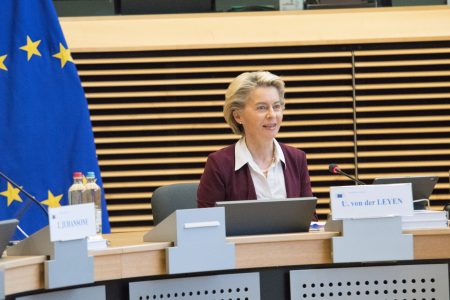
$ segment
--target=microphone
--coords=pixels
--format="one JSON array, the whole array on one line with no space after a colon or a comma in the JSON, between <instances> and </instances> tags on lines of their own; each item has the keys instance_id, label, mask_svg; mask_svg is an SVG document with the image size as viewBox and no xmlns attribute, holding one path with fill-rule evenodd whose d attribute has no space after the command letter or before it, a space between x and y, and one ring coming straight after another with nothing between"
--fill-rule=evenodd
<instances>
[{"instance_id":1,"label":"microphone","mask_svg":"<svg viewBox=\"0 0 450 300\"><path fill-rule=\"evenodd\" d=\"M35 203L42 209L46 216L48 216L48 213L44 207L34 196L30 194L17 184L4 174L1 171L0 173L0 177L4 178L7 181L16 188L20 190L23 193L31 200ZM25 212L29 205L28 205L24 207L17 217L19 220L23 213Z\"/></svg>"},{"instance_id":2,"label":"microphone","mask_svg":"<svg viewBox=\"0 0 450 300\"><path fill-rule=\"evenodd\" d=\"M337 164L331 163L328 168L329 172L333 174L337 174L342 175L347 177L353 181L360 185L364 185L366 184L355 177L348 174L341 170L339 166Z\"/></svg>"}]
</instances>

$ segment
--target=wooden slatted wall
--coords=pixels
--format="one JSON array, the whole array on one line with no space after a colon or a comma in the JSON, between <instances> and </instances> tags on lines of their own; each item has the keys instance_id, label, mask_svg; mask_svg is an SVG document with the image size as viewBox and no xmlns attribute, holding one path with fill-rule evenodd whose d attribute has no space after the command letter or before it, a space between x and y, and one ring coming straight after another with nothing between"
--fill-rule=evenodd
<instances>
[{"instance_id":1,"label":"wooden slatted wall","mask_svg":"<svg viewBox=\"0 0 450 300\"><path fill-rule=\"evenodd\" d=\"M443 205L449 202L450 138L450 50L448 41L440 43L423 43L367 46L367 50L355 51L356 94L357 110L358 169L362 179L370 182L375 176L403 176L429 174L439 175L440 179L430 200L434 209L442 209Z\"/></svg>"},{"instance_id":2,"label":"wooden slatted wall","mask_svg":"<svg viewBox=\"0 0 450 300\"><path fill-rule=\"evenodd\" d=\"M224 122L222 110L225 89L232 78L245 71L268 70L283 77L287 86L287 107L279 140L307 151L314 193L319 199L318 213L323 219L329 211L329 185L352 184L347 179L330 175L327 170L329 163L334 162L350 173L358 173L361 179L370 182L376 176L404 174L438 174L441 178L432 201L436 208L449 200L448 190L450 108L449 49L439 44L430 45L426 53L422 53L417 44L402 44L403 49L391 50L399 45L386 45L379 51L380 45L350 45L295 47L269 47L230 49L204 49L130 52L73 53L88 100L111 223L113 232L147 229L152 223L150 196L157 187L173 183L199 181L208 153L235 142L237 138Z\"/></svg>"}]
</instances>

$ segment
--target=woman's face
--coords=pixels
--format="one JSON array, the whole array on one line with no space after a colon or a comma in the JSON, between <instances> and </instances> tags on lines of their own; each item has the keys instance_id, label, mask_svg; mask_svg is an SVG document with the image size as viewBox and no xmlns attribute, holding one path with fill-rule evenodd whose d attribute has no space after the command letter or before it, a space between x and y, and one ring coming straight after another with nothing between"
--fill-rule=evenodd
<instances>
[{"instance_id":1,"label":"woman's face","mask_svg":"<svg viewBox=\"0 0 450 300\"><path fill-rule=\"evenodd\" d=\"M243 125L246 138L259 141L268 141L273 139L279 131L283 116L283 106L279 96L278 91L275 87L256 87L250 94L243 109L238 110L233 112L234 117L237 122Z\"/></svg>"}]
</instances>

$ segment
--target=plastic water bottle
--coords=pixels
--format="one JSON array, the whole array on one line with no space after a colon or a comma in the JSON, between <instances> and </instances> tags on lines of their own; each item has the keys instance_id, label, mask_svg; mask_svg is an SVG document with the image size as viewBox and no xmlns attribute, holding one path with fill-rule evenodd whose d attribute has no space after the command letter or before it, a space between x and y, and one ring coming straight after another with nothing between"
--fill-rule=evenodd
<instances>
[{"instance_id":1,"label":"plastic water bottle","mask_svg":"<svg viewBox=\"0 0 450 300\"><path fill-rule=\"evenodd\" d=\"M86 178L87 178L87 182L85 186L85 190L84 192L85 196L83 197L85 202L88 203L94 202L95 206L95 215L96 231L97 235L102 233L102 221L101 198L101 189L96 183L96 178L94 172L88 172Z\"/></svg>"},{"instance_id":2,"label":"plastic water bottle","mask_svg":"<svg viewBox=\"0 0 450 300\"><path fill-rule=\"evenodd\" d=\"M82 181L82 176L83 176L81 172L74 172L73 175L73 183L70 187L68 193L69 201L69 205L74 205L83 203L84 192L85 188Z\"/></svg>"}]
</instances>

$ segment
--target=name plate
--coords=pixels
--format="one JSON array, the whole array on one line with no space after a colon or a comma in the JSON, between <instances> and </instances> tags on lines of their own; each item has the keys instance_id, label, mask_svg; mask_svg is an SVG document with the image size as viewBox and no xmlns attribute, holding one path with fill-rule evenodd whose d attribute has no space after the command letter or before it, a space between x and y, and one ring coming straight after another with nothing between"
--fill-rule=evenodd
<instances>
[{"instance_id":1,"label":"name plate","mask_svg":"<svg viewBox=\"0 0 450 300\"><path fill-rule=\"evenodd\" d=\"M49 208L49 223L50 239L52 242L59 241L67 241L81 239L96 235L95 212L94 203L85 203L87 204L82 204L58 207L59 208Z\"/></svg>"},{"instance_id":2,"label":"name plate","mask_svg":"<svg viewBox=\"0 0 450 300\"><path fill-rule=\"evenodd\" d=\"M346 186L330 187L330 193L332 220L372 218L398 216L412 216L414 212L412 198L412 188L411 183L403 183L401 184L367 185L351 186Z\"/></svg>"}]
</instances>

